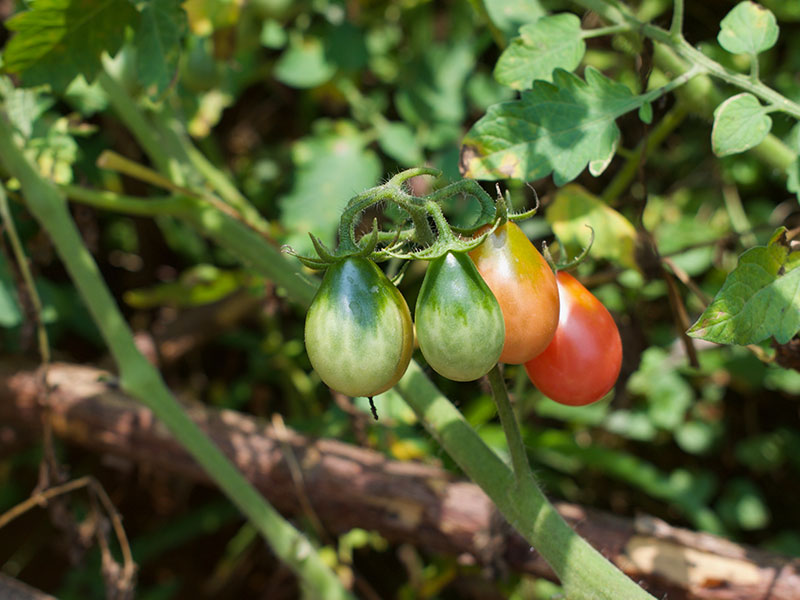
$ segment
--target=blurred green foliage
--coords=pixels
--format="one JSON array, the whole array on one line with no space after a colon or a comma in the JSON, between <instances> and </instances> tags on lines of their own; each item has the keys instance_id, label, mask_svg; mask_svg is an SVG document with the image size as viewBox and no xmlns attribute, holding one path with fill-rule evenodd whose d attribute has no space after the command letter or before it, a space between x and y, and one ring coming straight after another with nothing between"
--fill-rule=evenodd
<instances>
[{"instance_id":1,"label":"blurred green foliage","mask_svg":"<svg viewBox=\"0 0 800 600\"><path fill-rule=\"evenodd\" d=\"M638 146L678 106L671 96L622 117L599 109L590 125L621 139L616 154L610 144L557 164L531 162L513 169L513 175L539 177L533 184L548 216L524 225L536 242L559 240L571 254L587 242L582 219L595 226L595 250L577 271L614 313L623 335L625 354L621 380L608 399L580 410L555 404L533 389L519 366L506 369L536 472L553 495L631 516L642 510L673 522L800 556L800 526L794 501L800 494L799 373L764 364L748 349L694 342L700 360L691 367L659 265L641 252L640 233L646 227L658 251L698 285L695 291L677 281L678 294L693 320L718 290L745 248L767 244L777 226L800 227L791 171L788 192L781 174L752 152L716 160L711 153L711 125L685 109L610 204L603 198ZM498 124L490 107L516 98L521 76L507 69L544 12L570 8L569 3L510 0L486 3L487 15L465 2L330 0L198 0L159 2L149 1L136 20L124 10L136 32L106 64L151 113L180 121L202 152L227 173L269 220L274 239L307 252L309 231L334 244L339 212L350 197L404 167L428 164L444 170L444 180L458 178L460 144L474 123L489 146ZM303 314L271 290L266 307L168 369L171 384L208 404L268 416L279 411L294 429L371 446L397 459L454 465L442 455L394 391L375 398L382 420L373 424L365 398L341 407L310 369L302 344ZM212 589L216 598L239 597L264 580L258 569L276 568L248 531L211 493L182 491L185 504L150 509L174 491L157 479L143 481L148 493L125 491L135 477L105 472L119 492L136 557L142 567L141 598L188 598ZM174 317L176 311L211 304L242 287L265 289L226 254L174 220L118 216L76 207L75 218L133 326L145 330ZM87 59L79 79L68 78L10 43L3 56L8 69L32 65L28 81L53 87L18 88L4 75L0 87L6 111L41 169L59 183L79 183L142 195L152 190L94 166L102 148L146 161L116 118L101 87L92 82L102 63ZM451 558L397 548L358 530L329 543L327 550L364 575L385 598L459 598L458 580L476 574ZM35 224L16 203L14 217L32 260L44 305L43 318L57 354L67 361L101 361L104 355L97 331ZM588 76L590 85L626 104L645 88L630 39L589 38L580 77L588 64L604 72ZM0 256L0 351L34 356L35 342L25 298L7 247ZM781 38L763 57L760 77L796 101L800 14L791 2L765 2L781 19ZM491 399L480 386L436 380L490 446L504 452L504 440ZM36 452L19 451L0 455L0 511L21 500L35 483ZM88 597L102 587L96 555L77 567L66 567L46 587L65 600ZM47 566L34 556L50 539L40 533L21 549L7 540L0 544L0 570L32 579ZM687 4L687 38L711 49L726 7ZM549 583L508 575L493 582L495 593L513 598L552 598L559 590ZM66 447L60 454L76 473L102 471L101 458ZM122 43L123 20L111 19L120 1L107 0L94 28L116 23L107 34ZM424 271L415 264L405 272L401 287L411 305ZM772 131L796 150L800 147L788 119L776 115ZM516 208L531 207L534 194L513 180L507 184ZM669 2L632 2L654 20L668 19ZM39 0L27 17L15 17L7 27L22 31L45 8ZM447 207L456 223L475 212L466 200ZM742 71L748 68L718 48L707 52ZM548 174L554 171L561 182L577 176L575 187L558 190ZM494 41L518 37L504 54ZM171 556L199 552L198 564ZM663 82L668 75L654 68L649 82ZM564 145L558 130L542 144ZM577 87L574 76L558 76Z\"/></svg>"}]
</instances>

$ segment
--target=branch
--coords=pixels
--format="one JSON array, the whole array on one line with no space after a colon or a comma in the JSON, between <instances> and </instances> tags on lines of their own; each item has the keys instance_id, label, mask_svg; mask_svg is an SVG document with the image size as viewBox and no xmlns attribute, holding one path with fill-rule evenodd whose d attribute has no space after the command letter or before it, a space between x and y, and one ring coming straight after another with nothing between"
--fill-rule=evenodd
<instances>
[{"instance_id":1,"label":"branch","mask_svg":"<svg viewBox=\"0 0 800 600\"><path fill-rule=\"evenodd\" d=\"M312 440L289 430L278 430L251 417L232 411L218 411L197 406L188 410L193 420L200 425L257 488L281 511L296 514L300 508L297 481L283 455L288 447L302 470L302 491L323 526L331 534L343 533L354 527L375 530L394 543L409 542L430 551L469 557L478 564L506 564L514 570L551 578L555 577L540 555L504 523L490 499L478 487L434 466L390 460L380 453L329 439ZM792 600L800 586L800 562L730 542L715 536L675 528L649 516L628 520L574 505L560 503L557 510L584 537L636 581L642 581L654 595L699 600ZM54 363L48 376L55 387L46 406L39 405L35 365L4 362L0 368L0 421L28 431L36 431L47 414L57 436L71 443L145 463L198 482L211 483L203 471L155 419L153 413L109 385L107 373L91 367Z\"/></svg>"}]
</instances>

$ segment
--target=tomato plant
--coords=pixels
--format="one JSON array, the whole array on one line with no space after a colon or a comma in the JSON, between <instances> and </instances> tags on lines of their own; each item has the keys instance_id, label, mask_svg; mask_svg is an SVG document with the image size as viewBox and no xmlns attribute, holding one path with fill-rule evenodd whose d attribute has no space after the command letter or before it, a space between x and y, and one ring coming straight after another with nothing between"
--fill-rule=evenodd
<instances>
[{"instance_id":1,"label":"tomato plant","mask_svg":"<svg viewBox=\"0 0 800 600\"><path fill-rule=\"evenodd\" d=\"M521 364L536 356L545 349L555 333L559 316L559 298L555 278L548 264L517 225L510 221L498 228L479 246L469 254L481 275L495 296L501 308L505 323L505 342L499 361L511 364Z\"/></svg>"},{"instance_id":2,"label":"tomato plant","mask_svg":"<svg viewBox=\"0 0 800 600\"><path fill-rule=\"evenodd\" d=\"M505 327L502 313L499 304L472 262L466 254L450 252L432 261L428 267L416 304L415 317L417 336L422 353L430 366L441 375L455 381L470 381L485 375L498 360L503 348Z\"/></svg>"},{"instance_id":3,"label":"tomato plant","mask_svg":"<svg viewBox=\"0 0 800 600\"><path fill-rule=\"evenodd\" d=\"M413 331L410 313L405 299L373 261L359 257L350 257L333 264L327 269L321 285L308 311L305 324L305 342L308 355L313 367L328 386L350 396L374 396L392 387L404 373L409 364L413 349Z\"/></svg>"},{"instance_id":4,"label":"tomato plant","mask_svg":"<svg viewBox=\"0 0 800 600\"><path fill-rule=\"evenodd\" d=\"M622 357L622 345L618 329L610 314L600 301L569 273L560 270L556 276L560 298L560 309L558 325L555 335L546 349L540 355L524 364L529 377L542 393L558 403L574 406L582 406L598 400L610 391L617 379L620 370Z\"/></svg>"}]
</instances>

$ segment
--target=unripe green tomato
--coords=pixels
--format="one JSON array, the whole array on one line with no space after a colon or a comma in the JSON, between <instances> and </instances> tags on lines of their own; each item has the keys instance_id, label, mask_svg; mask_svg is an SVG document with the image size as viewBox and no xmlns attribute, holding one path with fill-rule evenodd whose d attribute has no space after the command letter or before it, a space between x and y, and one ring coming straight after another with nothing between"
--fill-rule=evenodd
<instances>
[{"instance_id":1,"label":"unripe green tomato","mask_svg":"<svg viewBox=\"0 0 800 600\"><path fill-rule=\"evenodd\" d=\"M392 387L406 371L413 351L413 330L410 312L405 299L374 262L365 258L351 257L331 265L326 272L321 285L308 311L305 326L305 344L312 366L326 384L333 389L349 396L374 396Z\"/></svg>"},{"instance_id":2,"label":"unripe green tomato","mask_svg":"<svg viewBox=\"0 0 800 600\"><path fill-rule=\"evenodd\" d=\"M416 331L421 351L429 365L437 372L447 378L456 381L472 381L486 374L497 362L503 349L505 334L503 314L495 297L478 272L474 264L466 254L452 252L432 261L428 267L417 301L415 312Z\"/></svg>"}]
</instances>

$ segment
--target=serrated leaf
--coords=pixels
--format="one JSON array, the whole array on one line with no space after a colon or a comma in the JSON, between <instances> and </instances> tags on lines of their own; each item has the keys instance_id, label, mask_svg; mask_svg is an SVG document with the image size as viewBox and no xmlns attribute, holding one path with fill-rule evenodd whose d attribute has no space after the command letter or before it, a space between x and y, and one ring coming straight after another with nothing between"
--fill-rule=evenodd
<instances>
[{"instance_id":1,"label":"serrated leaf","mask_svg":"<svg viewBox=\"0 0 800 600\"><path fill-rule=\"evenodd\" d=\"M800 329L800 263L800 252L791 253L780 229L767 246L761 246L749 249L740 256L737 267L731 272L712 302L688 332L690 336L718 343L743 345L758 343L772 336L780 343L787 343Z\"/></svg>"},{"instance_id":2,"label":"serrated leaf","mask_svg":"<svg viewBox=\"0 0 800 600\"><path fill-rule=\"evenodd\" d=\"M762 52L772 47L778 39L779 30L775 16L771 11L760 5L746 0L736 5L720 22L720 31L717 37L719 43L727 51L736 54L742 53L755 54Z\"/></svg>"},{"instance_id":3,"label":"serrated leaf","mask_svg":"<svg viewBox=\"0 0 800 600\"><path fill-rule=\"evenodd\" d=\"M634 253L636 234L634 226L621 214L577 184L572 184L560 189L553 203L548 206L545 217L560 241L575 252L589 244L591 233L587 225L594 230L595 239L591 251L592 256L604 258L621 265L637 269Z\"/></svg>"},{"instance_id":4,"label":"serrated leaf","mask_svg":"<svg viewBox=\"0 0 800 600\"><path fill-rule=\"evenodd\" d=\"M298 141L293 148L293 156L296 168L294 183L290 194L280 199L281 221L287 230L295 232L284 241L301 254L312 252L312 247L308 235L310 231L327 245L332 247L341 212L351 197L376 184L381 172L380 162L374 152L365 148L365 141L356 131L345 129L334 132L326 132Z\"/></svg>"},{"instance_id":5,"label":"serrated leaf","mask_svg":"<svg viewBox=\"0 0 800 600\"><path fill-rule=\"evenodd\" d=\"M718 156L722 157L743 152L759 144L770 132L772 125L772 120L767 114L767 108L761 105L756 97L748 93L742 93L729 98L720 104L714 112L714 121L711 138L713 151Z\"/></svg>"},{"instance_id":6,"label":"serrated leaf","mask_svg":"<svg viewBox=\"0 0 800 600\"><path fill-rule=\"evenodd\" d=\"M535 80L552 81L552 71L558 67L571 72L580 64L587 46L583 40L580 19L572 13L563 13L542 18L532 24L522 26L519 31L520 35L513 40L500 56L494 70L494 75L497 81L518 90L528 89Z\"/></svg>"},{"instance_id":7,"label":"serrated leaf","mask_svg":"<svg viewBox=\"0 0 800 600\"><path fill-rule=\"evenodd\" d=\"M37 0L30 9L14 16L4 23L7 29L16 32L7 45L3 54L4 67L7 72L20 74L25 85L39 85L50 84L56 91L63 91L76 76L82 74L90 83L101 69L101 57L104 52L114 55L120 48L124 40L125 29L138 23L139 14L129 0Z\"/></svg>"},{"instance_id":8,"label":"serrated leaf","mask_svg":"<svg viewBox=\"0 0 800 600\"><path fill-rule=\"evenodd\" d=\"M182 40L188 28L187 14L181 6L182 0L151 0L142 7L141 19L134 38L134 45L137 50L137 75L140 83L147 88L151 88L152 95L159 96L170 84L177 69Z\"/></svg>"},{"instance_id":9,"label":"serrated leaf","mask_svg":"<svg viewBox=\"0 0 800 600\"><path fill-rule=\"evenodd\" d=\"M552 172L557 186L563 185L578 176L591 160L593 164L593 174L599 174L614 155L621 134L614 119L639 107L644 101L642 96L634 96L627 87L608 78L592 67L585 70L585 81L573 74L560 69L553 71L553 83L535 81L531 91L523 91L521 99L489 107L486 115L475 124L462 142L460 170L465 177L492 180L510 178L528 180L544 177Z\"/></svg>"}]
</instances>

